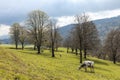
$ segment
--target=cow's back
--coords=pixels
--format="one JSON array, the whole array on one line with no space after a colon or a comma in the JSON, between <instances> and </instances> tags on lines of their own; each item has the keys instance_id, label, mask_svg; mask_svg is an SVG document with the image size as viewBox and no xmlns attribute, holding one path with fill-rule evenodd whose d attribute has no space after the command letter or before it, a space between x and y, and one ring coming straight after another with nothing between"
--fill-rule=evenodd
<instances>
[{"instance_id":1,"label":"cow's back","mask_svg":"<svg viewBox=\"0 0 120 80\"><path fill-rule=\"evenodd\" d=\"M94 64L94 62L92 61L84 61L83 63L87 65L85 66L93 66Z\"/></svg>"}]
</instances>

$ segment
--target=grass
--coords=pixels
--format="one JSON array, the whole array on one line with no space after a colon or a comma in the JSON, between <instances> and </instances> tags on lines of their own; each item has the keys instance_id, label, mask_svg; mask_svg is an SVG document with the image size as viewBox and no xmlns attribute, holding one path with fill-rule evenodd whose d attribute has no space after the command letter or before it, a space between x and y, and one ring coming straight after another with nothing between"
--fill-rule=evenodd
<instances>
[{"instance_id":1,"label":"grass","mask_svg":"<svg viewBox=\"0 0 120 80\"><path fill-rule=\"evenodd\" d=\"M95 73L87 72L84 71L84 69L80 70L78 70L79 62L79 56L74 55L76 54L66 53L66 48L60 48L59 50L63 51L61 52L55 52L56 56L55 58L52 58L49 50L44 50L44 52L40 55L37 54L37 52L31 49L31 46L28 47L24 50L16 50L15 51L14 46L8 45L1 45L0 50L0 80L120 80L120 75L119 77L120 69L120 63L114 64L112 62L95 58L91 57L88 57L88 59L95 61ZM60 58L60 53L63 56L61 57Z\"/></svg>"}]
</instances>

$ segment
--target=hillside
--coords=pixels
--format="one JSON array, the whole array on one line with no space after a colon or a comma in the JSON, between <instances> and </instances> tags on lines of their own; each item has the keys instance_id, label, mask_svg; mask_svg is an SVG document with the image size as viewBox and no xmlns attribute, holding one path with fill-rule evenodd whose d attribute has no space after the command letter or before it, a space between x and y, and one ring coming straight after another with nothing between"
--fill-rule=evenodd
<instances>
[{"instance_id":1,"label":"hillside","mask_svg":"<svg viewBox=\"0 0 120 80\"><path fill-rule=\"evenodd\" d=\"M51 58L51 54L48 50L44 50L44 51L45 52L40 55L36 54L37 52L32 50L30 45L27 49L23 50L16 50L10 45L1 45L0 50L0 80L120 80L120 75L119 77L120 69L120 64L116 64L116 65L109 61L101 60L102 59L93 58L89 57L88 59L93 60L95 63L95 73L88 72L84 72L84 69L80 70L78 70L79 62L79 56L77 56L74 54L68 53L67 55L65 47L58 49L64 52L56 52L56 58ZM59 55L60 53L62 56L61 58Z\"/></svg>"},{"instance_id":2,"label":"hillside","mask_svg":"<svg viewBox=\"0 0 120 80\"><path fill-rule=\"evenodd\" d=\"M101 38L102 40L108 32L108 30L109 32L111 28L114 28L120 26L120 16L118 16L116 17L108 18L96 20L93 21L95 24L99 32L99 34ZM59 31L63 38L64 37L65 38L69 33L72 28L75 27L75 24L70 24L65 26L64 26L59 29Z\"/></svg>"},{"instance_id":3,"label":"hillside","mask_svg":"<svg viewBox=\"0 0 120 80\"><path fill-rule=\"evenodd\" d=\"M64 26L60 28L59 27L59 31L62 37L64 38L69 35L70 32L72 28L74 28L76 24L72 24Z\"/></svg>"}]
</instances>

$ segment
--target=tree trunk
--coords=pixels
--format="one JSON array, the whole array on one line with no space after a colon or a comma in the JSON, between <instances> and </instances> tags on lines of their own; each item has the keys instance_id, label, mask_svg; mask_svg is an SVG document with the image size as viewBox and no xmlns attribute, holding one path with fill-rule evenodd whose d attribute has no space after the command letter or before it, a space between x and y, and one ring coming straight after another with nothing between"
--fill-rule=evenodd
<instances>
[{"instance_id":1,"label":"tree trunk","mask_svg":"<svg viewBox=\"0 0 120 80\"><path fill-rule=\"evenodd\" d=\"M36 42L34 45L34 50L36 50Z\"/></svg>"},{"instance_id":2,"label":"tree trunk","mask_svg":"<svg viewBox=\"0 0 120 80\"><path fill-rule=\"evenodd\" d=\"M113 57L113 63L116 64L116 58L114 54Z\"/></svg>"},{"instance_id":3,"label":"tree trunk","mask_svg":"<svg viewBox=\"0 0 120 80\"><path fill-rule=\"evenodd\" d=\"M71 48L73 54L74 51L74 50L75 49Z\"/></svg>"},{"instance_id":4,"label":"tree trunk","mask_svg":"<svg viewBox=\"0 0 120 80\"><path fill-rule=\"evenodd\" d=\"M58 51L58 47L56 47L56 51Z\"/></svg>"},{"instance_id":5,"label":"tree trunk","mask_svg":"<svg viewBox=\"0 0 120 80\"><path fill-rule=\"evenodd\" d=\"M16 41L15 46L16 44L16 49L18 49L18 43Z\"/></svg>"},{"instance_id":6,"label":"tree trunk","mask_svg":"<svg viewBox=\"0 0 120 80\"><path fill-rule=\"evenodd\" d=\"M42 53L40 51L40 46L37 46L38 52L38 54Z\"/></svg>"},{"instance_id":7,"label":"tree trunk","mask_svg":"<svg viewBox=\"0 0 120 80\"><path fill-rule=\"evenodd\" d=\"M80 63L82 63L82 49L80 49Z\"/></svg>"},{"instance_id":8,"label":"tree trunk","mask_svg":"<svg viewBox=\"0 0 120 80\"><path fill-rule=\"evenodd\" d=\"M84 57L86 60L87 51L86 50L88 49L84 48Z\"/></svg>"},{"instance_id":9,"label":"tree trunk","mask_svg":"<svg viewBox=\"0 0 120 80\"><path fill-rule=\"evenodd\" d=\"M24 48L24 43L22 43L22 51Z\"/></svg>"},{"instance_id":10,"label":"tree trunk","mask_svg":"<svg viewBox=\"0 0 120 80\"><path fill-rule=\"evenodd\" d=\"M52 45L52 57L55 57L54 52L54 47Z\"/></svg>"},{"instance_id":11,"label":"tree trunk","mask_svg":"<svg viewBox=\"0 0 120 80\"><path fill-rule=\"evenodd\" d=\"M80 56L80 63L82 63L82 38L80 34L79 37L79 44Z\"/></svg>"},{"instance_id":12,"label":"tree trunk","mask_svg":"<svg viewBox=\"0 0 120 80\"><path fill-rule=\"evenodd\" d=\"M116 60L114 59L113 63L116 64Z\"/></svg>"},{"instance_id":13,"label":"tree trunk","mask_svg":"<svg viewBox=\"0 0 120 80\"><path fill-rule=\"evenodd\" d=\"M67 47L67 54L69 51L69 47Z\"/></svg>"},{"instance_id":14,"label":"tree trunk","mask_svg":"<svg viewBox=\"0 0 120 80\"><path fill-rule=\"evenodd\" d=\"M78 51L76 47L75 51L76 55L78 55Z\"/></svg>"},{"instance_id":15,"label":"tree trunk","mask_svg":"<svg viewBox=\"0 0 120 80\"><path fill-rule=\"evenodd\" d=\"M54 41L52 41L52 57L55 57L54 50Z\"/></svg>"}]
</instances>

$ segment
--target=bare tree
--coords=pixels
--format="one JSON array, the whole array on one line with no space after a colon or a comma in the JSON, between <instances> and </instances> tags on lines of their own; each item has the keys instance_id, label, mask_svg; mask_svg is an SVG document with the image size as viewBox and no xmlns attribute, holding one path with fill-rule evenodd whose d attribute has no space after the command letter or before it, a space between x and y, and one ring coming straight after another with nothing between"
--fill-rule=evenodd
<instances>
[{"instance_id":1,"label":"bare tree","mask_svg":"<svg viewBox=\"0 0 120 80\"><path fill-rule=\"evenodd\" d=\"M120 49L120 28L116 28L118 29L112 29L108 34L105 40L105 44L104 49L105 47L106 52L108 55L110 60L112 60L114 64L115 64L118 58L120 58L120 51L119 53Z\"/></svg>"},{"instance_id":2,"label":"bare tree","mask_svg":"<svg viewBox=\"0 0 120 80\"><path fill-rule=\"evenodd\" d=\"M30 29L27 31L27 40L29 44L33 44L34 45L33 49L36 50L36 44L37 46L36 41L34 38L34 31Z\"/></svg>"},{"instance_id":3,"label":"bare tree","mask_svg":"<svg viewBox=\"0 0 120 80\"><path fill-rule=\"evenodd\" d=\"M88 50L92 49L90 50L94 49L92 50L98 49L97 46L98 43L100 43L100 41L97 29L95 25L92 21L89 20L89 15L86 15L85 13L81 15L77 15L76 18L77 24L78 24L76 28L76 31L78 35L78 37L79 41L78 39L80 45L81 42L81 50L82 48L84 53L84 57L86 60L87 50Z\"/></svg>"},{"instance_id":4,"label":"bare tree","mask_svg":"<svg viewBox=\"0 0 120 80\"><path fill-rule=\"evenodd\" d=\"M56 36L55 43L55 47L56 51L58 51L58 47L61 46L62 38L62 37L59 32L58 27L56 27Z\"/></svg>"},{"instance_id":5,"label":"bare tree","mask_svg":"<svg viewBox=\"0 0 120 80\"><path fill-rule=\"evenodd\" d=\"M78 37L78 36L76 32L76 28L73 28L70 33L70 40L69 38L70 43L68 44L70 44L70 48L71 48L73 54L74 50L75 50L76 55L78 55L78 51L79 47L78 42L79 44Z\"/></svg>"},{"instance_id":6,"label":"bare tree","mask_svg":"<svg viewBox=\"0 0 120 80\"><path fill-rule=\"evenodd\" d=\"M66 38L65 39L63 42L64 47L68 48L67 49L67 54L69 51L69 50L71 43L71 37L69 36Z\"/></svg>"},{"instance_id":7,"label":"bare tree","mask_svg":"<svg viewBox=\"0 0 120 80\"><path fill-rule=\"evenodd\" d=\"M84 53L84 57L86 60L87 50L93 50L98 49L97 46L98 43L100 43L100 41L97 29L95 25L92 21L89 20L89 15L86 15L85 13L81 15L77 15L75 18L75 19L77 23L76 27L75 28L76 36L76 40L73 41L75 42L76 41L78 43L79 43L80 57L80 63L82 63L82 49ZM75 36L73 37L75 38Z\"/></svg>"},{"instance_id":8,"label":"bare tree","mask_svg":"<svg viewBox=\"0 0 120 80\"><path fill-rule=\"evenodd\" d=\"M28 32L31 32L34 39L36 43L38 51L38 54L42 53L41 52L41 46L43 41L44 33L44 29L45 29L48 22L48 16L45 12L38 10L34 10L36 11L32 11L28 16L28 24L30 28L29 27L30 31Z\"/></svg>"},{"instance_id":9,"label":"bare tree","mask_svg":"<svg viewBox=\"0 0 120 80\"><path fill-rule=\"evenodd\" d=\"M80 15L76 15L78 16L75 16L75 19L78 25L76 27L76 32L78 39L79 48L80 52L80 63L82 63L82 42L83 38L82 37L83 27L80 25L83 23L82 18L84 18Z\"/></svg>"},{"instance_id":10,"label":"bare tree","mask_svg":"<svg viewBox=\"0 0 120 80\"><path fill-rule=\"evenodd\" d=\"M83 38L83 45L84 57L86 60L87 50L91 50L94 51L98 50L98 48L100 45L100 41L97 29L95 25L92 21L87 21L89 22L86 22L82 24L83 26L83 36L82 34Z\"/></svg>"},{"instance_id":11,"label":"bare tree","mask_svg":"<svg viewBox=\"0 0 120 80\"><path fill-rule=\"evenodd\" d=\"M24 44L27 38L27 30L23 27L21 26L19 29L20 33L19 31L19 40L22 46L22 49L24 49Z\"/></svg>"},{"instance_id":12,"label":"bare tree","mask_svg":"<svg viewBox=\"0 0 120 80\"><path fill-rule=\"evenodd\" d=\"M55 57L54 51L55 49L55 43L57 36L57 30L56 21L54 20L50 20L50 35L51 43L52 53L52 57Z\"/></svg>"},{"instance_id":13,"label":"bare tree","mask_svg":"<svg viewBox=\"0 0 120 80\"><path fill-rule=\"evenodd\" d=\"M18 49L19 37L20 33L19 29L20 27L19 23L14 23L11 28L10 31L11 37L13 41L14 42L15 42L16 49Z\"/></svg>"}]
</instances>

